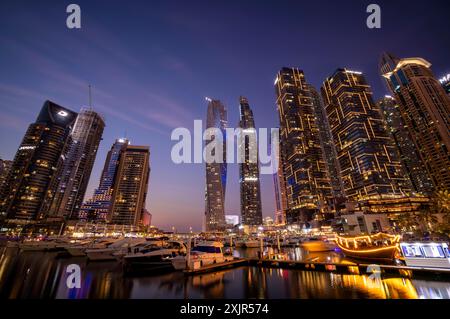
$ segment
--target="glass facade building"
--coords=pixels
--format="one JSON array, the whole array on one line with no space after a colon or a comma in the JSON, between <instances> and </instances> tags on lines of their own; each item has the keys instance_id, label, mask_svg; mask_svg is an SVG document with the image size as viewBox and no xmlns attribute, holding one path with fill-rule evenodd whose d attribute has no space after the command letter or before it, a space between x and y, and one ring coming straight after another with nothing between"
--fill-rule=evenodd
<instances>
[{"instance_id":1,"label":"glass facade building","mask_svg":"<svg viewBox=\"0 0 450 319\"><path fill-rule=\"evenodd\" d=\"M257 134L252 110L249 105L248 100L244 97L240 97L240 117L239 126L242 135L239 137L239 149L243 154L243 163L239 163L240 185L241 223L245 225L262 225L261 191L260 190L260 177L258 153Z\"/></svg>"},{"instance_id":2,"label":"glass facade building","mask_svg":"<svg viewBox=\"0 0 450 319\"><path fill-rule=\"evenodd\" d=\"M218 148L222 148L222 153L223 157L216 162L206 163L206 179L205 202L205 231L219 231L225 229L226 225L225 218L225 197L227 173L226 152L226 134L225 130L227 126L227 111L224 105L218 100L208 99L207 120L206 129L215 129L221 132L220 136L212 135L209 144L214 140Z\"/></svg>"},{"instance_id":3,"label":"glass facade building","mask_svg":"<svg viewBox=\"0 0 450 319\"><path fill-rule=\"evenodd\" d=\"M69 149L61 174L57 191L51 207L51 214L69 219L77 219L85 194L89 181L105 125L104 121L100 115L90 109L82 109L78 115L71 135L72 139L72 143Z\"/></svg>"},{"instance_id":4,"label":"glass facade building","mask_svg":"<svg viewBox=\"0 0 450 319\"><path fill-rule=\"evenodd\" d=\"M308 224L314 220L322 220L325 215L331 211L330 207L333 199L332 189L320 141L320 132L315 119L314 102L310 88L306 81L303 71L296 68L282 68L276 77L275 86L280 124L280 163L283 181L286 200L286 223L291 224Z\"/></svg>"},{"instance_id":5,"label":"glass facade building","mask_svg":"<svg viewBox=\"0 0 450 319\"><path fill-rule=\"evenodd\" d=\"M449 153L450 147L450 98L446 93L440 82L436 79L431 70L431 63L421 58L409 58L399 59L390 54L384 53L380 62L380 71L398 104L401 116L406 127L429 177L433 183L434 189L450 189L450 157Z\"/></svg>"},{"instance_id":6,"label":"glass facade building","mask_svg":"<svg viewBox=\"0 0 450 319\"><path fill-rule=\"evenodd\" d=\"M106 222L110 213L112 204L112 197L121 155L129 144L129 140L122 138L115 141L107 155L100 179L99 187L94 192L92 199L90 199L83 204L79 214L79 219L83 221L93 222L95 221L102 222Z\"/></svg>"},{"instance_id":7,"label":"glass facade building","mask_svg":"<svg viewBox=\"0 0 450 319\"><path fill-rule=\"evenodd\" d=\"M147 195L150 170L150 151L148 146L138 146L128 145L123 151L120 157L117 174L113 188L112 205L109 220L112 224L138 226L142 224L145 210L145 206Z\"/></svg>"},{"instance_id":8,"label":"glass facade building","mask_svg":"<svg viewBox=\"0 0 450 319\"><path fill-rule=\"evenodd\" d=\"M345 69L338 69L332 76L326 79L321 89L324 103L337 155L345 197L350 201L361 201L376 198L383 198L402 197L410 192L410 180L404 176L401 164L391 138L385 129L383 118L379 107L374 103L370 86L361 72L356 72Z\"/></svg>"},{"instance_id":9,"label":"glass facade building","mask_svg":"<svg viewBox=\"0 0 450 319\"><path fill-rule=\"evenodd\" d=\"M47 217L50 210L50 206L55 195L58 183L58 177L61 173L71 141L71 131L77 117L77 113L50 101L46 101L43 106L35 122L29 126L15 156L2 196L0 213L10 219L32 221L41 220Z\"/></svg>"},{"instance_id":10,"label":"glass facade building","mask_svg":"<svg viewBox=\"0 0 450 319\"><path fill-rule=\"evenodd\" d=\"M339 176L339 172L336 151L334 146L333 139L329 125L327 116L323 104L321 97L318 91L310 84L310 90L313 101L314 108L316 120L320 133L320 138L321 144L325 157L324 159L326 163L331 182L333 192L333 196L336 200L344 197L342 183Z\"/></svg>"},{"instance_id":11,"label":"glass facade building","mask_svg":"<svg viewBox=\"0 0 450 319\"><path fill-rule=\"evenodd\" d=\"M422 163L412 140L400 114L399 107L394 98L390 96L386 96L376 103L380 108L384 117L387 131L391 134L393 140L398 152L400 160L406 173L409 177L414 191L426 195L430 195L433 185Z\"/></svg>"}]
</instances>

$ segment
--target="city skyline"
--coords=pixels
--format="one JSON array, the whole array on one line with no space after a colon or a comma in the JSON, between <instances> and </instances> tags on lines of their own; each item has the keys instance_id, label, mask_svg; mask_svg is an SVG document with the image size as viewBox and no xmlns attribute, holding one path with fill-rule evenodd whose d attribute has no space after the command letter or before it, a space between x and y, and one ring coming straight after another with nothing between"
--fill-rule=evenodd
<instances>
[{"instance_id":1,"label":"city skyline","mask_svg":"<svg viewBox=\"0 0 450 319\"><path fill-rule=\"evenodd\" d=\"M80 1L86 16L86 23L78 34L57 26L63 23L64 16L58 18L59 6L49 10L52 19L42 23L37 30L43 33L42 42L27 35L27 31L35 26L37 16L22 13L26 22L20 27L6 16L0 23L6 33L0 39L2 46L0 64L6 71L0 77L2 120L0 158L12 161L28 124L32 122L44 100L49 99L76 111L87 104L89 82L93 87L93 108L106 116L106 128L85 199L90 197L100 178L100 173L109 147L116 138L127 137L135 144L152 146L152 177L147 205L156 225L168 229L175 223L177 229L200 228L204 209L204 165L170 165L170 130L178 126L191 127L194 119L203 119L206 108L203 96L213 96L222 100L228 106L230 123L237 123L238 105L236 100L239 95L247 95L254 105L255 121L259 127L277 127L275 97L271 86L276 73L283 66L304 68L309 81L317 88L337 67L346 67L364 72L373 88L376 97L381 97L388 93L378 73L377 65L379 56L383 51L391 51L401 56L422 56L434 64L433 70L437 77L448 73L450 66L445 53L449 51L448 42L430 41L420 29L411 39L418 38L419 46L406 38L398 39L394 34L406 31L406 26L397 26L402 30L395 30L391 11L403 9L403 20L418 12L413 8L405 8L399 4L385 4L386 16L382 34L364 28L365 11L362 4L360 12L354 8L348 13L359 17L349 25L359 28L351 35L369 45L350 55L343 49L329 50L316 59L315 52L326 47L314 41L318 31L312 31L311 35L301 34L313 45L306 54L295 45L289 54L279 49L280 34L275 31L268 31L268 41L251 41L250 30L243 33L241 42L250 41L235 59L226 58L226 53L235 52L234 40L229 36L242 26L244 14L236 13L237 26L213 26L211 32L199 30L215 17L222 22L230 19L235 11L234 4L212 18L203 17L196 21L179 19L179 13L170 5L159 4L154 10L165 13L161 34L154 32L152 36L161 40L161 47L155 46L140 46L137 38L123 36L145 26L151 31L155 22L144 22L142 15L124 30L101 17L101 7ZM226 202L226 214L239 211L238 166L230 164ZM262 176L263 215L273 217L275 211L272 176ZM418 19L421 24L430 23L427 32L438 32L446 24L435 17L440 15L438 4L430 14ZM322 18L334 21L332 16L318 12L316 5L300 4L301 12L311 10ZM192 48L197 45L195 52L205 49L210 55L210 59L194 58ZM309 24L320 29L312 20L289 24L295 30ZM255 15L263 20L266 16L281 18L281 10L276 8L272 16L258 11ZM81 42L99 38L103 39L93 49ZM183 87L177 92L170 91L172 84L185 85L189 82L189 89ZM177 202L170 202L169 189L177 194ZM214 32L223 35L220 42L209 36ZM213 73L221 73L220 81L210 81ZM158 61L154 64L145 61L145 53ZM13 57L23 63L19 66L10 65ZM250 10L251 4L243 4L243 13ZM185 45L185 52L177 52L178 45ZM112 4L111 10L118 14L119 6ZM186 30L180 31L177 22L187 26ZM35 12L43 14L44 9L37 6ZM95 16L97 25L93 26L90 16ZM334 34L339 39L345 39L343 26L340 37ZM120 78L125 80L119 85L112 83ZM190 10L194 11L202 4L195 4ZM434 43L433 49L429 49L426 43ZM149 70L156 71L156 76L149 75ZM111 80L101 76L106 71ZM194 178L196 183L194 188L189 185ZM16 5L7 3L5 10ZM344 14L345 5L337 11ZM248 65L250 72L241 72ZM267 54L257 54L267 48ZM104 59L105 51L112 54ZM243 79L233 83L241 74ZM52 44L58 52L52 53ZM218 52L222 46L226 52ZM142 2L137 7L146 7ZM131 50L124 49L130 44ZM205 69L212 68L214 72Z\"/></svg>"}]
</instances>

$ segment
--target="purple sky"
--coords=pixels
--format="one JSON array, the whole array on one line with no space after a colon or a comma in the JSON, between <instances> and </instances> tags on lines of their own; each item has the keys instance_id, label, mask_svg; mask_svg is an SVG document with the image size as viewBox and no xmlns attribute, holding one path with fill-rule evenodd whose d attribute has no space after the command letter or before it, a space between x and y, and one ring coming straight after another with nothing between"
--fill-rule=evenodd
<instances>
[{"instance_id":1,"label":"purple sky","mask_svg":"<svg viewBox=\"0 0 450 319\"><path fill-rule=\"evenodd\" d=\"M238 99L240 95L248 96L258 127L278 127L273 81L278 70L284 66L295 66L304 69L308 81L317 86L339 66L365 72L376 96L387 94L377 70L379 56L384 49L402 57L419 56L429 59L437 76L450 72L449 1L314 1L194 1L32 1L2 0L0 6L0 158L12 159L28 125L34 121L44 101L48 99L77 111L88 103L88 82L93 86L93 107L105 116L107 125L88 189L88 197L97 185L106 154L114 140L126 134L135 145L151 145L151 172L148 201L154 224L167 229L174 225L179 230L200 229L204 211L204 164L173 165L170 156L171 147L170 132L176 127L192 128L194 119L205 119L207 107L204 96L221 99L228 108L229 126L236 127L238 120ZM226 213L239 214L238 165L229 165ZM274 216L274 203L272 176L262 176L263 216ZM82 11L82 30L68 30L65 25L65 7L71 3L80 4ZM382 6L382 30L370 30L365 26L367 5L374 2Z\"/></svg>"}]
</instances>

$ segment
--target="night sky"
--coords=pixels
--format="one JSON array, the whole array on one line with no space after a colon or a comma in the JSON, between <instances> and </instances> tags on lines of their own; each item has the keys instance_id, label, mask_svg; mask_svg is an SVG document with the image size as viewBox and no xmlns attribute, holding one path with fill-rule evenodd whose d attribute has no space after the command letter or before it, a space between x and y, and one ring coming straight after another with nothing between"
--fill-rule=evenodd
<instances>
[{"instance_id":1,"label":"night sky","mask_svg":"<svg viewBox=\"0 0 450 319\"><path fill-rule=\"evenodd\" d=\"M387 93L378 71L378 58L384 50L401 57L420 56L430 61L437 77L450 72L450 38L449 34L450 6L448 0L437 1L255 1L196 1L192 0L174 1L33 1L1 0L0 6L0 158L12 159L28 125L34 121L44 101L48 99L76 111L88 104L88 83L92 85L93 107L105 117L107 124L88 190L88 197L97 185L106 154L115 139L126 135L134 145L151 145L151 176L147 203L155 225L167 229L173 226L182 231L192 226L194 230L200 230L204 211L205 164L176 165L171 162L170 151L175 142L170 141L171 130L176 127L192 128L194 119L205 119L207 106L205 96L220 99L228 107L229 127L237 127L239 95L247 96L254 113L257 127L278 127L273 83L276 74L282 66L299 67L305 71L307 81L317 87L340 66L365 73L377 98ZM239 214L238 165L229 165L226 205L227 214ZM262 176L263 215L274 216L274 197L272 176ZM382 27L379 31L366 28L366 6L374 2L382 7ZM81 6L82 28L70 30L66 26L66 6L74 2Z\"/></svg>"}]
</instances>

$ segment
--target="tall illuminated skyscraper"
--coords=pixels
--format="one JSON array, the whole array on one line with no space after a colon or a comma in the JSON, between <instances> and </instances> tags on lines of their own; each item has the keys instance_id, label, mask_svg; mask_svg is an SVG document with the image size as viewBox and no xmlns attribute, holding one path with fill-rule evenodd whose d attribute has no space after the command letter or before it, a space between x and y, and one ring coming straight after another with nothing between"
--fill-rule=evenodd
<instances>
[{"instance_id":1,"label":"tall illuminated skyscraper","mask_svg":"<svg viewBox=\"0 0 450 319\"><path fill-rule=\"evenodd\" d=\"M12 161L0 159L0 196L2 193L2 189L5 182L11 169L11 168L13 162ZM0 197L1 199L1 195Z\"/></svg>"},{"instance_id":2,"label":"tall illuminated skyscraper","mask_svg":"<svg viewBox=\"0 0 450 319\"><path fill-rule=\"evenodd\" d=\"M115 141L107 155L101 176L99 186L94 192L93 198L83 204L78 218L83 221L91 221L106 222L110 213L112 204L112 197L115 183L121 155L129 144L129 140L122 138Z\"/></svg>"},{"instance_id":3,"label":"tall illuminated skyscraper","mask_svg":"<svg viewBox=\"0 0 450 319\"><path fill-rule=\"evenodd\" d=\"M208 98L207 121L206 128L214 128L219 130L222 136L211 136L211 141L215 140L219 149L222 145L223 155L223 160L211 163L206 162L206 180L205 203L205 231L211 231L222 230L226 227L225 216L225 197L227 173L226 152L226 137L225 130L227 126L227 111L224 105L218 100L213 100Z\"/></svg>"},{"instance_id":4,"label":"tall illuminated skyscraper","mask_svg":"<svg viewBox=\"0 0 450 319\"><path fill-rule=\"evenodd\" d=\"M384 117L388 131L391 135L398 152L400 160L402 163L404 170L409 177L413 188L415 192L419 192L426 195L430 195L433 185L421 160L420 161L420 156L416 151L414 144L404 123L400 113L398 105L395 100L390 96L386 96L376 103L380 108Z\"/></svg>"},{"instance_id":5,"label":"tall illuminated skyscraper","mask_svg":"<svg viewBox=\"0 0 450 319\"><path fill-rule=\"evenodd\" d=\"M320 133L320 139L323 152L327 166L331 182L333 192L333 196L336 200L344 197L342 187L342 183L339 176L337 157L331 132L326 114L321 97L317 90L311 85L309 86L313 100L315 116L316 116L316 120Z\"/></svg>"},{"instance_id":6,"label":"tall illuminated skyscraper","mask_svg":"<svg viewBox=\"0 0 450 319\"><path fill-rule=\"evenodd\" d=\"M340 169L340 173L346 198L352 201L360 201L372 198L390 198L396 196L403 196L410 191L409 180L404 176L401 165L391 138L385 129L383 119L379 107L374 103L371 88L362 73L339 68L332 76L326 79L322 87L322 94L327 115L334 142Z\"/></svg>"},{"instance_id":7,"label":"tall illuminated skyscraper","mask_svg":"<svg viewBox=\"0 0 450 319\"><path fill-rule=\"evenodd\" d=\"M435 78L431 70L431 63L421 58L409 58L399 59L386 52L381 58L380 67L381 72L394 96L399 106L399 111L424 165L436 189L450 189L450 158L449 154L450 146L450 98L446 93L440 82Z\"/></svg>"},{"instance_id":8,"label":"tall illuminated skyscraper","mask_svg":"<svg viewBox=\"0 0 450 319\"><path fill-rule=\"evenodd\" d=\"M449 95L450 97L450 74L447 74L447 75L443 77L439 80L444 89L448 96Z\"/></svg>"},{"instance_id":9,"label":"tall illuminated skyscraper","mask_svg":"<svg viewBox=\"0 0 450 319\"><path fill-rule=\"evenodd\" d=\"M43 106L35 122L29 126L16 154L11 168L11 172L8 176L2 198L0 213L9 219L33 221L44 219L48 216L51 203L55 195L58 183L58 177L64 164L71 141L70 134L78 114L51 101L46 101Z\"/></svg>"},{"instance_id":10,"label":"tall illuminated skyscraper","mask_svg":"<svg viewBox=\"0 0 450 319\"><path fill-rule=\"evenodd\" d=\"M146 198L147 197L150 168L149 162L150 158L150 151L148 146L138 146L128 145L121 153L113 189L111 213L109 217L109 221L114 224L128 225L137 226L142 225L142 219L144 214Z\"/></svg>"},{"instance_id":11,"label":"tall illuminated skyscraper","mask_svg":"<svg viewBox=\"0 0 450 319\"><path fill-rule=\"evenodd\" d=\"M310 88L305 79L304 72L296 68L284 68L277 74L275 85L280 123L280 155L283 184L285 188L287 205L286 210L286 219L288 224L306 224L315 218L319 220L323 218L323 214L330 212L330 205L332 201L332 190L320 142L320 132L315 120L314 103Z\"/></svg>"},{"instance_id":12,"label":"tall illuminated skyscraper","mask_svg":"<svg viewBox=\"0 0 450 319\"><path fill-rule=\"evenodd\" d=\"M262 212L261 203L260 180L259 162L257 153L258 151L257 136L253 114L247 99L244 97L240 97L240 117L239 126L242 130L242 135L239 139L239 149L243 152L244 162L239 164L240 178L240 185L241 223L244 225L262 225ZM251 156L252 153L257 156Z\"/></svg>"},{"instance_id":13,"label":"tall illuminated skyscraper","mask_svg":"<svg viewBox=\"0 0 450 319\"><path fill-rule=\"evenodd\" d=\"M77 219L85 194L105 125L104 121L100 115L90 109L82 109L78 115L71 135L72 139L72 143L69 149L61 174L57 191L51 207L51 214L69 219L73 218Z\"/></svg>"}]
</instances>

